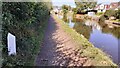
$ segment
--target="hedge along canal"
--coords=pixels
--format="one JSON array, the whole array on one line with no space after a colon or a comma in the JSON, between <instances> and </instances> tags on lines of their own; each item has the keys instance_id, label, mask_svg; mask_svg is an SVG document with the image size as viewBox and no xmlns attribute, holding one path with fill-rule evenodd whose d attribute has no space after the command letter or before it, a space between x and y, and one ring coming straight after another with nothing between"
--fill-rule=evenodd
<instances>
[{"instance_id":1,"label":"hedge along canal","mask_svg":"<svg viewBox=\"0 0 120 68\"><path fill-rule=\"evenodd\" d=\"M78 44L77 48L81 50L78 52L82 55L80 56L85 56L89 58L90 59L93 66L105 66L116 67L117 65L112 61L113 60L109 58L107 54L106 54L102 51L99 49L95 47L94 46L94 45L89 42L82 34L78 34L75 30L70 28L67 23L66 23L57 17L58 16L53 15L54 18L56 22L60 23L61 24L63 29L66 33L70 35L70 36L74 41L74 42Z\"/></svg>"}]
</instances>

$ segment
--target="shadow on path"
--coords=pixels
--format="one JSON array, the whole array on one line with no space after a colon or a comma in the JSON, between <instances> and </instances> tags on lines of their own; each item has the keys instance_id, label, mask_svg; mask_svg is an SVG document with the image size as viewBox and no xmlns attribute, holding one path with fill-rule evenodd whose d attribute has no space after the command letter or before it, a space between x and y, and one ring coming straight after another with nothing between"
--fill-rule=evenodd
<instances>
[{"instance_id":1,"label":"shadow on path","mask_svg":"<svg viewBox=\"0 0 120 68\"><path fill-rule=\"evenodd\" d=\"M82 66L86 65L87 62L87 66L90 66L91 65L89 60L87 58L83 57L80 56L80 53L77 52L80 50L75 49L75 45L74 43L69 36L65 33L61 27L61 25L59 23L55 22L55 21L52 16L51 16L49 20L47 28L45 34L43 42L41 47L40 48L40 53L39 53L37 58L35 62L35 65L38 66L53 66L51 65L60 66Z\"/></svg>"}]
</instances>

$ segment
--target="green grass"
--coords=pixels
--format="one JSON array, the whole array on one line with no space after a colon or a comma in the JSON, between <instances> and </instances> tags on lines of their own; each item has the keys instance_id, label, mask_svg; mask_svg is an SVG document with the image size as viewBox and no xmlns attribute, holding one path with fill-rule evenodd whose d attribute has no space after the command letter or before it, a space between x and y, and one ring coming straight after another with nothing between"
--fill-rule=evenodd
<instances>
[{"instance_id":1,"label":"green grass","mask_svg":"<svg viewBox=\"0 0 120 68\"><path fill-rule=\"evenodd\" d=\"M117 65L116 64L111 61L113 60L109 58L107 54L106 54L101 50L95 47L93 47L95 46L91 44L84 36L79 34L73 29L69 28L70 27L66 25L68 24L64 23L65 22L59 19L55 16L53 16L56 21L57 22L61 24L63 29L69 36L70 38L71 36L71 39L78 45L74 47L78 48L76 49L80 49L80 52L81 56L89 58L91 61L93 66L111 66L113 68L116 66L117 68Z\"/></svg>"},{"instance_id":2,"label":"green grass","mask_svg":"<svg viewBox=\"0 0 120 68\"><path fill-rule=\"evenodd\" d=\"M95 15L100 16L104 14L104 12L99 12Z\"/></svg>"},{"instance_id":3,"label":"green grass","mask_svg":"<svg viewBox=\"0 0 120 68\"><path fill-rule=\"evenodd\" d=\"M113 22L120 22L120 19L115 19L117 20L110 20Z\"/></svg>"}]
</instances>

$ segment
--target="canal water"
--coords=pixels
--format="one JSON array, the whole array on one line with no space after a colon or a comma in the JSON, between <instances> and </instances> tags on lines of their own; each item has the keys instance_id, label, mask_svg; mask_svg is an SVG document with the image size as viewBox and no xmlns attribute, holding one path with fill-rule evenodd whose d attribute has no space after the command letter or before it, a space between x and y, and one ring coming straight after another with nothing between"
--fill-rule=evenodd
<instances>
[{"instance_id":1,"label":"canal water","mask_svg":"<svg viewBox=\"0 0 120 68\"><path fill-rule=\"evenodd\" d=\"M79 34L83 34L94 46L102 50L109 55L110 59L111 57L114 63L115 62L117 64L119 64L120 62L119 57L120 49L119 51L120 45L120 28L116 27L112 28L110 28L105 24L103 23L105 22L99 22L91 20L87 20L83 21L84 20L80 21L71 21L71 19L69 19L68 26L69 24L70 28L72 28L76 30Z\"/></svg>"}]
</instances>

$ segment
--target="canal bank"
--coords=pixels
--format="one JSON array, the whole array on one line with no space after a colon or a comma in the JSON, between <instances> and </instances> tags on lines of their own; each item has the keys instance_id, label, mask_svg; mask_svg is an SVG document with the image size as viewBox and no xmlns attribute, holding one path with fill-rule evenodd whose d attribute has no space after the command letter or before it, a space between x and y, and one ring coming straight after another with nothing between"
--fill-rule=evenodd
<instances>
[{"instance_id":1,"label":"canal bank","mask_svg":"<svg viewBox=\"0 0 120 68\"><path fill-rule=\"evenodd\" d=\"M86 37L84 38L87 38L89 41L90 42L96 47L99 48L109 55L115 63L119 64L120 61L118 59L119 55L118 57L119 46L118 41L120 40L119 37L119 30L120 28L109 28L109 26L103 26L105 27L100 26L98 22L89 20L85 20L87 21L79 22L71 22L74 23L73 29L77 31L77 33L82 34Z\"/></svg>"},{"instance_id":2,"label":"canal bank","mask_svg":"<svg viewBox=\"0 0 120 68\"><path fill-rule=\"evenodd\" d=\"M110 26L110 23L107 24L106 21L102 21L102 23L99 19L98 21L98 17L94 16L90 17L92 18L87 18L81 19L77 20L79 19L73 17L73 19L69 19L69 22L65 22L68 23L69 27L73 28L77 33L81 34L86 38L96 47L100 49L105 52L105 53L109 55L109 56L113 61L114 62L120 66L119 63L120 65L119 54L119 48L120 34L119 36L120 32L120 28L118 24L118 27L113 25Z\"/></svg>"},{"instance_id":3,"label":"canal bank","mask_svg":"<svg viewBox=\"0 0 120 68\"><path fill-rule=\"evenodd\" d=\"M66 25L68 24L63 21L59 19L55 16L53 16L57 22L61 24L63 29L74 41L74 43L78 43L77 44L75 47L79 49L79 52L81 56L85 56L89 58L90 59L89 63L90 61L92 65L95 66L112 66L113 67L118 66L116 64L112 62L112 60L107 56L109 55L107 55L102 51L99 49L95 47L93 47L95 46L91 44L83 35L79 34L73 29L72 29L68 26Z\"/></svg>"}]
</instances>

